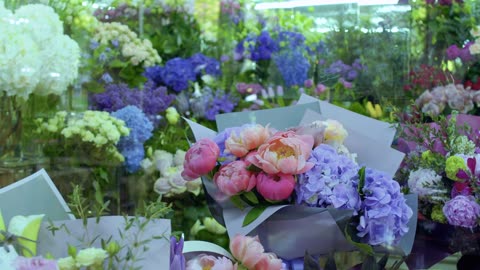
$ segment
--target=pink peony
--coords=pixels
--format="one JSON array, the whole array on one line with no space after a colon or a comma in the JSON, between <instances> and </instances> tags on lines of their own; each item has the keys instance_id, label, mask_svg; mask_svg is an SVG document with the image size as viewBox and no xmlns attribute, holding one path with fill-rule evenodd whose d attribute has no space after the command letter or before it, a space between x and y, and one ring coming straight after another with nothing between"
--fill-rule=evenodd
<instances>
[{"instance_id":1,"label":"pink peony","mask_svg":"<svg viewBox=\"0 0 480 270\"><path fill-rule=\"evenodd\" d=\"M238 157L242 157L246 155L249 151L255 149L265 142L269 137L270 135L268 127L264 127L258 124L254 125L246 124L248 125L244 125L239 133L235 132L231 132L230 136L225 142L225 146L227 151Z\"/></svg>"},{"instance_id":2,"label":"pink peony","mask_svg":"<svg viewBox=\"0 0 480 270\"><path fill-rule=\"evenodd\" d=\"M264 253L261 258L259 262L255 265L255 270L279 270L283 269L282 266L282 260L278 258L277 257L274 253Z\"/></svg>"},{"instance_id":3,"label":"pink peony","mask_svg":"<svg viewBox=\"0 0 480 270\"><path fill-rule=\"evenodd\" d=\"M218 146L215 142L210 139L204 138L199 141L192 146L187 152L185 156L184 169L182 173L182 177L187 181L194 180L201 176L209 173L216 165L217 159L220 154L220 150Z\"/></svg>"},{"instance_id":4,"label":"pink peony","mask_svg":"<svg viewBox=\"0 0 480 270\"><path fill-rule=\"evenodd\" d=\"M258 236L252 237L240 235L236 235L230 243L230 248L232 255L246 267L249 269L256 269L255 266L260 260L262 260L264 249L262 245L259 240Z\"/></svg>"},{"instance_id":5,"label":"pink peony","mask_svg":"<svg viewBox=\"0 0 480 270\"><path fill-rule=\"evenodd\" d=\"M214 179L214 184L218 187L220 191L226 195L231 196L235 195L244 191L248 191L252 190L255 186L256 182L256 176L251 171L247 170L248 163L242 160L237 160L222 166L219 171L215 174Z\"/></svg>"},{"instance_id":6,"label":"pink peony","mask_svg":"<svg viewBox=\"0 0 480 270\"><path fill-rule=\"evenodd\" d=\"M293 175L303 173L311 169L314 164L310 162L307 162L314 144L314 138L310 135L299 135L292 131L288 131L284 132L278 132L259 147L256 155L249 157L248 161L260 168L265 172L269 174L276 174L280 173Z\"/></svg>"},{"instance_id":7,"label":"pink peony","mask_svg":"<svg viewBox=\"0 0 480 270\"><path fill-rule=\"evenodd\" d=\"M186 270L200 270L204 269L217 270L237 270L237 264L233 264L232 261L225 257L217 258L213 256L204 254L200 254L199 256L187 262Z\"/></svg>"},{"instance_id":8,"label":"pink peony","mask_svg":"<svg viewBox=\"0 0 480 270\"><path fill-rule=\"evenodd\" d=\"M59 269L56 261L52 260L45 259L41 257L37 257L29 258L23 257L19 256L21 257L17 257L14 263L15 269L20 270L57 270Z\"/></svg>"},{"instance_id":9,"label":"pink peony","mask_svg":"<svg viewBox=\"0 0 480 270\"><path fill-rule=\"evenodd\" d=\"M279 174L275 175L265 174L263 172L257 175L257 182L256 189L265 199L273 201L280 201L286 199L290 196L294 189L295 185L295 179L293 175Z\"/></svg>"}]
</instances>

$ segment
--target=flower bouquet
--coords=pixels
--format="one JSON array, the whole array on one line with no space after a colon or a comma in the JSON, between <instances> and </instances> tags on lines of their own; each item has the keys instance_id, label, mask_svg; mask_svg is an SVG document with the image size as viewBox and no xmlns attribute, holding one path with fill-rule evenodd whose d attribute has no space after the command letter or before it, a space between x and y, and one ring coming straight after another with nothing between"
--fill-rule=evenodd
<instances>
[{"instance_id":1,"label":"flower bouquet","mask_svg":"<svg viewBox=\"0 0 480 270\"><path fill-rule=\"evenodd\" d=\"M389 176L394 174L403 158L403 154L389 147L395 132L388 124L356 114L304 95L295 106L258 111L217 115L217 125L221 132L217 134L213 131L190 121L190 125L197 141L187 152L182 175L187 180L203 176L203 182L212 203L210 208L213 216L226 225L230 238L237 234L248 235L258 235L266 250L272 252L285 259L302 258L306 250L311 254L326 254L333 251L347 251L355 249L354 245L370 253L384 249L405 255L409 253L415 232L416 219L409 219L416 210L416 196L404 197L397 182ZM304 229L313 226L319 229L311 230Z\"/></svg>"},{"instance_id":2,"label":"flower bouquet","mask_svg":"<svg viewBox=\"0 0 480 270\"><path fill-rule=\"evenodd\" d=\"M478 202L478 186L479 180L478 154L479 132L478 117L469 115L458 115L455 111L450 117L438 117L434 123L404 125L399 144L399 148L408 154L402 167L399 171L400 179L406 179L410 192L418 194L419 202L418 224L416 241L411 255L407 261L409 265L422 268L429 267L447 256L460 251L464 254L478 254L480 250L478 228L477 228L480 215L480 206ZM430 244L425 247L426 240Z\"/></svg>"}]
</instances>

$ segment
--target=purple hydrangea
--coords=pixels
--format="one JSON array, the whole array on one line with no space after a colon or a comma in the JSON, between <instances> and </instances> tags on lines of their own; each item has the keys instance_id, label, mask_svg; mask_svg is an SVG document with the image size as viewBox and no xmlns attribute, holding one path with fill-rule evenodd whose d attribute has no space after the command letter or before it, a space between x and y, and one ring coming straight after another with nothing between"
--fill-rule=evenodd
<instances>
[{"instance_id":1,"label":"purple hydrangea","mask_svg":"<svg viewBox=\"0 0 480 270\"><path fill-rule=\"evenodd\" d=\"M140 167L140 163L144 156L143 143L152 136L153 125L144 113L140 109L135 106L127 106L112 113L112 116L124 121L126 125L130 130L130 135L121 138L118 144L118 148L119 150L125 158L125 164L128 172L136 172Z\"/></svg>"},{"instance_id":2,"label":"purple hydrangea","mask_svg":"<svg viewBox=\"0 0 480 270\"><path fill-rule=\"evenodd\" d=\"M164 67L155 66L147 68L144 74L145 77L154 81L158 85L164 85L172 89L176 92L180 92L188 88L190 82L196 81L196 75L194 67L191 62L187 59L177 57L172 59L171 59L166 63Z\"/></svg>"},{"instance_id":3,"label":"purple hydrangea","mask_svg":"<svg viewBox=\"0 0 480 270\"><path fill-rule=\"evenodd\" d=\"M394 180L387 174L370 168L366 168L365 173L365 181L363 189L364 197L359 225L357 226L358 236L365 237L365 241L372 245L387 244L394 244L398 242L400 238L408 232L408 222L413 214L412 209L406 204L406 200L401 192L398 182Z\"/></svg>"},{"instance_id":4,"label":"purple hydrangea","mask_svg":"<svg viewBox=\"0 0 480 270\"><path fill-rule=\"evenodd\" d=\"M443 208L443 212L448 221L449 224L456 226L460 226L464 227L471 228L475 227L478 223L478 219L480 216L480 205L476 202L474 197L468 196L459 195L454 198L446 203Z\"/></svg>"},{"instance_id":5,"label":"purple hydrangea","mask_svg":"<svg viewBox=\"0 0 480 270\"><path fill-rule=\"evenodd\" d=\"M273 55L273 59L275 63L277 68L282 76L285 84L287 87L298 86L302 86L308 78L308 71L310 68L310 64L307 58L303 55L302 50L298 49L287 49Z\"/></svg>"},{"instance_id":6,"label":"purple hydrangea","mask_svg":"<svg viewBox=\"0 0 480 270\"><path fill-rule=\"evenodd\" d=\"M360 210L360 199L357 192L350 192L356 189L358 181L358 174L359 166L346 156L338 154L334 148L325 144L321 144L313 150L308 161L315 164L313 168L305 173L298 176L298 181L295 188L297 197L296 200L297 204L304 204L316 207L326 207L334 204L340 208L346 208ZM354 197L348 198L343 195L338 197L339 192L346 192Z\"/></svg>"},{"instance_id":7,"label":"purple hydrangea","mask_svg":"<svg viewBox=\"0 0 480 270\"><path fill-rule=\"evenodd\" d=\"M189 59L193 66L196 74L197 76L199 75L206 74L214 76L219 76L221 75L220 64L216 59L212 58L206 56L201 53L197 53L190 57L190 59Z\"/></svg>"}]
</instances>

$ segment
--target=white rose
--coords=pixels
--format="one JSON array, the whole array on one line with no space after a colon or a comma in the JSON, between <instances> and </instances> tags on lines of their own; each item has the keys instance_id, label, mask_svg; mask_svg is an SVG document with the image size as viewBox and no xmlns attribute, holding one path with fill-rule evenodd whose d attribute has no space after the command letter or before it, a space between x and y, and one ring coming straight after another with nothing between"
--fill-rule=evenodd
<instances>
[{"instance_id":1,"label":"white rose","mask_svg":"<svg viewBox=\"0 0 480 270\"><path fill-rule=\"evenodd\" d=\"M105 250L97 248L88 248L82 250L77 254L76 259L76 263L77 267L81 267L96 266L103 264L104 260L108 257L108 253Z\"/></svg>"}]
</instances>

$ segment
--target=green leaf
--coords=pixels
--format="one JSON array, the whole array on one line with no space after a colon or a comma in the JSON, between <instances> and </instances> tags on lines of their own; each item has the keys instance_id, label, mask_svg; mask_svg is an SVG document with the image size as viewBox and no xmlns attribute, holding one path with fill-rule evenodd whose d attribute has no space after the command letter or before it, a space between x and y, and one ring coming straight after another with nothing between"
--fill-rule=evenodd
<instances>
[{"instance_id":1,"label":"green leaf","mask_svg":"<svg viewBox=\"0 0 480 270\"><path fill-rule=\"evenodd\" d=\"M387 263L389 258L389 253L386 253L378 262L379 269L385 269Z\"/></svg>"},{"instance_id":2,"label":"green leaf","mask_svg":"<svg viewBox=\"0 0 480 270\"><path fill-rule=\"evenodd\" d=\"M258 204L259 202L257 196L251 191L249 192L247 192L243 193L244 197L249 201L254 204Z\"/></svg>"},{"instance_id":3,"label":"green leaf","mask_svg":"<svg viewBox=\"0 0 480 270\"><path fill-rule=\"evenodd\" d=\"M362 191L365 184L365 171L366 167L362 167L359 171L358 173L359 175L359 180L358 191L360 195L363 195L363 191Z\"/></svg>"},{"instance_id":4,"label":"green leaf","mask_svg":"<svg viewBox=\"0 0 480 270\"><path fill-rule=\"evenodd\" d=\"M238 208L242 210L245 208L244 203L241 198L237 195L230 197L230 201Z\"/></svg>"},{"instance_id":5,"label":"green leaf","mask_svg":"<svg viewBox=\"0 0 480 270\"><path fill-rule=\"evenodd\" d=\"M374 256L372 254L371 256L367 256L365 260L363 261L361 270L380 270L379 266L376 262L376 260Z\"/></svg>"},{"instance_id":6,"label":"green leaf","mask_svg":"<svg viewBox=\"0 0 480 270\"><path fill-rule=\"evenodd\" d=\"M304 258L304 270L319 270L321 269L319 264L306 250Z\"/></svg>"},{"instance_id":7,"label":"green leaf","mask_svg":"<svg viewBox=\"0 0 480 270\"><path fill-rule=\"evenodd\" d=\"M337 270L336 264L335 261L333 254L330 254L327 259L324 269L327 270Z\"/></svg>"},{"instance_id":8,"label":"green leaf","mask_svg":"<svg viewBox=\"0 0 480 270\"><path fill-rule=\"evenodd\" d=\"M245 217L244 221L243 222L242 227L244 227L248 225L257 219L264 211L267 207L265 206L256 206L249 211Z\"/></svg>"},{"instance_id":9,"label":"green leaf","mask_svg":"<svg viewBox=\"0 0 480 270\"><path fill-rule=\"evenodd\" d=\"M345 228L345 236L348 242L349 242L356 247L362 252L372 256L374 255L374 251L372 247L368 244L362 243L357 242L352 239L351 235L355 235L355 233L353 227L349 225L348 224Z\"/></svg>"},{"instance_id":10,"label":"green leaf","mask_svg":"<svg viewBox=\"0 0 480 270\"><path fill-rule=\"evenodd\" d=\"M116 59L109 63L109 66L115 68L122 68L127 66L129 64L118 59Z\"/></svg>"}]
</instances>

